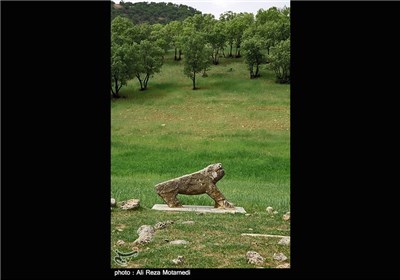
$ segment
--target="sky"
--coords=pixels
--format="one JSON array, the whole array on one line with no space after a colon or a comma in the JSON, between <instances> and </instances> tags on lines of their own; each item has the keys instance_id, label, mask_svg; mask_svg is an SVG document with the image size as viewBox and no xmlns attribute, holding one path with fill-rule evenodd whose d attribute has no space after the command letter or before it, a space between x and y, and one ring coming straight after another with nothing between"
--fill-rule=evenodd
<instances>
[{"instance_id":1,"label":"sky","mask_svg":"<svg viewBox=\"0 0 400 280\"><path fill-rule=\"evenodd\" d=\"M221 14L227 11L240 12L247 12L251 13L256 14L258 10L262 8L266 10L271 7L275 6L276 7L281 8L285 6L290 8L290 0L282 0L280 1L272 0L210 0L152 0L148 1L142 0L126 0L123 2L169 2L177 4L181 4L189 6L195 8L203 13L210 13L214 15L217 20ZM119 0L114 0L115 3L119 3Z\"/></svg>"}]
</instances>

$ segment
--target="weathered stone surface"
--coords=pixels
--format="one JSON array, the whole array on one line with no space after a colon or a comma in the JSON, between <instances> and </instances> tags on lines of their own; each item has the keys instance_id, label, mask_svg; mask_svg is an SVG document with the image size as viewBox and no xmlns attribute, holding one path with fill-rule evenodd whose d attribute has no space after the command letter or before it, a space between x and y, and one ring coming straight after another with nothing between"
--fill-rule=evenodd
<instances>
[{"instance_id":1,"label":"weathered stone surface","mask_svg":"<svg viewBox=\"0 0 400 280\"><path fill-rule=\"evenodd\" d=\"M287 213L283 215L283 220L286 221L290 221L290 212L287 212Z\"/></svg>"},{"instance_id":2,"label":"weathered stone surface","mask_svg":"<svg viewBox=\"0 0 400 280\"><path fill-rule=\"evenodd\" d=\"M119 240L115 243L118 245L123 245L126 243L122 240Z\"/></svg>"},{"instance_id":3,"label":"weathered stone surface","mask_svg":"<svg viewBox=\"0 0 400 280\"><path fill-rule=\"evenodd\" d=\"M113 198L111 198L111 207L116 207L116 200Z\"/></svg>"},{"instance_id":4,"label":"weathered stone surface","mask_svg":"<svg viewBox=\"0 0 400 280\"><path fill-rule=\"evenodd\" d=\"M282 253L274 253L273 258L274 260L283 261L287 260L287 257Z\"/></svg>"},{"instance_id":5,"label":"weathered stone surface","mask_svg":"<svg viewBox=\"0 0 400 280\"><path fill-rule=\"evenodd\" d=\"M156 223L154 226L154 228L155 230L164 229L171 224L175 223L174 222L170 220L166 220L168 221L160 222Z\"/></svg>"},{"instance_id":6,"label":"weathered stone surface","mask_svg":"<svg viewBox=\"0 0 400 280\"><path fill-rule=\"evenodd\" d=\"M134 210L140 207L140 200L138 199L129 199L131 200L123 201L121 203L121 208L124 210Z\"/></svg>"},{"instance_id":7,"label":"weathered stone surface","mask_svg":"<svg viewBox=\"0 0 400 280\"><path fill-rule=\"evenodd\" d=\"M278 243L278 244L283 245L290 245L290 237L285 237L281 239Z\"/></svg>"},{"instance_id":8,"label":"weathered stone surface","mask_svg":"<svg viewBox=\"0 0 400 280\"><path fill-rule=\"evenodd\" d=\"M189 242L185 240L172 240L174 241L170 241L169 244L174 245L182 245L189 244Z\"/></svg>"},{"instance_id":9,"label":"weathered stone surface","mask_svg":"<svg viewBox=\"0 0 400 280\"><path fill-rule=\"evenodd\" d=\"M275 268L290 268L290 263L282 263L284 264L280 264Z\"/></svg>"},{"instance_id":10,"label":"weathered stone surface","mask_svg":"<svg viewBox=\"0 0 400 280\"><path fill-rule=\"evenodd\" d=\"M149 243L152 239L155 232L154 228L152 226L148 225L142 225L137 231L137 232L139 236L133 243L134 244L144 244Z\"/></svg>"},{"instance_id":11,"label":"weathered stone surface","mask_svg":"<svg viewBox=\"0 0 400 280\"><path fill-rule=\"evenodd\" d=\"M246 254L246 256L248 263L256 265L263 265L264 263L264 258L258 253L254 251L248 251Z\"/></svg>"},{"instance_id":12,"label":"weathered stone surface","mask_svg":"<svg viewBox=\"0 0 400 280\"><path fill-rule=\"evenodd\" d=\"M173 263L177 265L182 264L183 264L184 260L184 257L182 256L178 256L177 258L172 260Z\"/></svg>"},{"instance_id":13,"label":"weathered stone surface","mask_svg":"<svg viewBox=\"0 0 400 280\"><path fill-rule=\"evenodd\" d=\"M201 215L205 213L246 213L246 212L243 207L237 207L225 209L217 208L212 207L214 206L210 206L188 205L183 205L182 207L170 208L168 205L164 204L154 204L152 208L153 210L168 211L190 211L197 212L196 215Z\"/></svg>"},{"instance_id":14,"label":"weathered stone surface","mask_svg":"<svg viewBox=\"0 0 400 280\"><path fill-rule=\"evenodd\" d=\"M167 204L170 208L181 207L183 206L177 198L178 194L192 195L207 194L215 201L214 208L234 208L233 204L226 200L221 191L217 188L216 184L225 174L223 167L219 162L215 164L212 164L199 171L176 178L158 184L154 187L157 193Z\"/></svg>"}]
</instances>

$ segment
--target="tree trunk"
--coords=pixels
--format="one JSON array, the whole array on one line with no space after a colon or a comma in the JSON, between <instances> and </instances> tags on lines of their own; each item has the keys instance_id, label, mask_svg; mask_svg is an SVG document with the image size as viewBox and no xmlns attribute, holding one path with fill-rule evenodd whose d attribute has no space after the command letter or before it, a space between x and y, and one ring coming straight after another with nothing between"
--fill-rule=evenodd
<instances>
[{"instance_id":1,"label":"tree trunk","mask_svg":"<svg viewBox=\"0 0 400 280\"><path fill-rule=\"evenodd\" d=\"M111 87L111 93L112 91L113 98L120 98L119 91L122 86L123 85L119 86L118 85L118 80L115 76L114 78L114 82L115 86L114 91Z\"/></svg>"},{"instance_id":2,"label":"tree trunk","mask_svg":"<svg viewBox=\"0 0 400 280\"><path fill-rule=\"evenodd\" d=\"M174 60L177 61L178 60L177 57L177 49L175 46L175 51Z\"/></svg>"},{"instance_id":3,"label":"tree trunk","mask_svg":"<svg viewBox=\"0 0 400 280\"><path fill-rule=\"evenodd\" d=\"M193 75L192 81L193 83L193 88L191 89L195 90L196 89L195 84L196 73L194 70Z\"/></svg>"},{"instance_id":4,"label":"tree trunk","mask_svg":"<svg viewBox=\"0 0 400 280\"><path fill-rule=\"evenodd\" d=\"M142 79L140 78L140 74L137 74L136 76L140 84L140 90L144 90L143 83Z\"/></svg>"},{"instance_id":5,"label":"tree trunk","mask_svg":"<svg viewBox=\"0 0 400 280\"><path fill-rule=\"evenodd\" d=\"M141 90L146 90L147 88L148 81L150 77L150 74L146 74L146 76L143 83L144 85L143 89Z\"/></svg>"},{"instance_id":6,"label":"tree trunk","mask_svg":"<svg viewBox=\"0 0 400 280\"><path fill-rule=\"evenodd\" d=\"M229 57L233 57L232 51L233 47L233 43L230 44L230 50L228 58Z\"/></svg>"},{"instance_id":7,"label":"tree trunk","mask_svg":"<svg viewBox=\"0 0 400 280\"><path fill-rule=\"evenodd\" d=\"M259 64L256 64L256 70L255 77L259 77L260 76L259 73Z\"/></svg>"},{"instance_id":8,"label":"tree trunk","mask_svg":"<svg viewBox=\"0 0 400 280\"><path fill-rule=\"evenodd\" d=\"M179 49L179 53L178 60L181 60L182 51L183 50Z\"/></svg>"}]
</instances>

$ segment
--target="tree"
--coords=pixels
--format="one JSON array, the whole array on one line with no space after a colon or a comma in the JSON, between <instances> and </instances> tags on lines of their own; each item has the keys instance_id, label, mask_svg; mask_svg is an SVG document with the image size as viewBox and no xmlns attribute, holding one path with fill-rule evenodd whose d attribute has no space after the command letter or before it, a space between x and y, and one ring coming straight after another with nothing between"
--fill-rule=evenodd
<instances>
[{"instance_id":1,"label":"tree","mask_svg":"<svg viewBox=\"0 0 400 280\"><path fill-rule=\"evenodd\" d=\"M111 91L113 98L120 98L119 92L123 85L126 85L127 81L133 76L133 66L135 62L135 54L132 47L132 41L130 35L133 29L133 24L128 19L120 17L116 17L111 24Z\"/></svg>"},{"instance_id":2,"label":"tree","mask_svg":"<svg viewBox=\"0 0 400 280\"><path fill-rule=\"evenodd\" d=\"M255 35L251 36L248 36L242 43L242 47L244 51L244 56L250 72L250 79L256 78L260 76L259 71L259 65L264 62L265 62L265 58L264 49L265 43L262 37Z\"/></svg>"},{"instance_id":3,"label":"tree","mask_svg":"<svg viewBox=\"0 0 400 280\"><path fill-rule=\"evenodd\" d=\"M233 37L235 44L236 51L235 56L237 58L241 57L240 50L242 38L244 32L247 28L251 27L254 21L254 17L252 13L240 13L234 17L230 23L230 28L233 29Z\"/></svg>"},{"instance_id":4,"label":"tree","mask_svg":"<svg viewBox=\"0 0 400 280\"><path fill-rule=\"evenodd\" d=\"M135 53L131 45L126 44L120 45L112 43L111 52L111 90L113 98L120 98L119 92L123 85L126 85L127 81L133 76L133 66L135 62Z\"/></svg>"},{"instance_id":5,"label":"tree","mask_svg":"<svg viewBox=\"0 0 400 280\"><path fill-rule=\"evenodd\" d=\"M176 21L172 21L166 25L165 32L169 35L171 47L173 47L175 51L174 57L174 61L181 60L181 51L180 40L180 36L182 29L182 22ZM177 55L179 51L179 58Z\"/></svg>"},{"instance_id":6,"label":"tree","mask_svg":"<svg viewBox=\"0 0 400 280\"><path fill-rule=\"evenodd\" d=\"M290 83L290 39L279 42L275 46L271 48L270 53L268 56L269 64L270 68L275 72L277 82L282 83Z\"/></svg>"},{"instance_id":7,"label":"tree","mask_svg":"<svg viewBox=\"0 0 400 280\"><path fill-rule=\"evenodd\" d=\"M143 40L138 44L134 43L133 45L134 53L135 51L136 60L133 66L133 72L140 84L140 90L146 90L148 82L151 76L159 72L163 64L163 50L154 43L147 40Z\"/></svg>"},{"instance_id":8,"label":"tree","mask_svg":"<svg viewBox=\"0 0 400 280\"><path fill-rule=\"evenodd\" d=\"M207 36L207 40L210 45L212 49L212 61L214 65L218 65L219 64L219 60L220 52L225 47L226 37L224 33L224 26L222 22L214 22L212 30L205 36Z\"/></svg>"},{"instance_id":9,"label":"tree","mask_svg":"<svg viewBox=\"0 0 400 280\"><path fill-rule=\"evenodd\" d=\"M194 33L189 36L185 36L182 41L184 42L183 46L184 56L184 74L192 79L193 87L192 89L195 90L196 88L196 73L200 73L200 72L205 70L210 64L210 56L211 50L206 45L206 41L203 35Z\"/></svg>"}]
</instances>

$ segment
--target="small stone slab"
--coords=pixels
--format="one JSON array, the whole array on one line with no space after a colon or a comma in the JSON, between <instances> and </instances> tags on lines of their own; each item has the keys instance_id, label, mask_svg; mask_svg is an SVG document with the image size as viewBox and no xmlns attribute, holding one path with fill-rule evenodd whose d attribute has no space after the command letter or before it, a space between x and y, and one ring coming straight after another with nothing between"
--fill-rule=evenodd
<instances>
[{"instance_id":1,"label":"small stone slab","mask_svg":"<svg viewBox=\"0 0 400 280\"><path fill-rule=\"evenodd\" d=\"M230 209L225 209L215 208L212 206L189 205L183 205L183 207L170 208L168 205L164 204L155 204L152 208L153 210L170 211L192 211L196 212L213 213L246 213L246 212L243 207L237 207Z\"/></svg>"}]
</instances>

